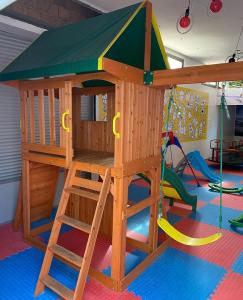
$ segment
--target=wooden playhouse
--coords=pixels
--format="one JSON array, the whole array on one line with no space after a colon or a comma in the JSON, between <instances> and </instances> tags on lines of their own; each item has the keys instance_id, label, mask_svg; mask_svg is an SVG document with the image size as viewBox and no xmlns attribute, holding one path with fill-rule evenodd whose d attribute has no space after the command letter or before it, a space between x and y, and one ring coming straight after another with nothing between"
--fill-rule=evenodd
<instances>
[{"instance_id":1,"label":"wooden playhouse","mask_svg":"<svg viewBox=\"0 0 243 300\"><path fill-rule=\"evenodd\" d=\"M0 74L0 79L3 83L19 89L21 102L22 155L23 161L22 183L19 196L14 226L18 227L23 219L24 238L35 246L45 249L45 245L35 237L40 233L52 229L36 291L38 295L47 285L66 299L81 299L87 275L93 277L106 286L120 292L154 260L168 245L169 239L159 245L157 220L160 191L161 155L161 133L164 89L169 86L178 84L243 79L243 63L193 67L175 70L165 70L168 66L167 59L150 2L146 1L125 8L71 25L45 32L22 54ZM90 263L98 231L110 236L112 241L112 261L110 277L90 267ZM57 244L57 239L62 224L67 224L90 234L83 259ZM53 254L78 269L80 273L75 291L70 291L48 275ZM82 120L82 100L85 95L91 96L107 94L107 121ZM127 219L148 207L150 211L149 232L146 243L127 237ZM128 187L132 179L138 173L144 173L151 181L151 192L149 197L134 205L128 201ZM50 216L61 167L65 170L66 179L54 224L46 224L31 230L31 222ZM129 273L125 275L125 253L127 244L148 254L144 260Z\"/></svg>"},{"instance_id":2,"label":"wooden playhouse","mask_svg":"<svg viewBox=\"0 0 243 300\"><path fill-rule=\"evenodd\" d=\"M144 2L87 20L43 33L32 45L1 73L1 81L18 88L20 93L21 104L22 156L23 160L22 187L19 198L15 224L18 228L23 213L24 238L36 246L44 248L43 244L36 238L38 234L51 228L53 223L43 225L31 230L31 222L50 216L60 168L65 168L67 175L65 184L49 244L46 257L37 290L38 294L47 284L64 297L80 299L86 278L87 272L108 287L118 291L123 289L164 249L166 242L158 247L157 213L158 209L161 155L160 150L161 143L160 134L162 119L163 89L151 87L152 80L150 71L167 68L167 60L150 2ZM81 277L74 294L63 289L47 275L53 254L81 269ZM89 233L90 238L82 264L81 259L55 244L62 222ZM112 237L112 273L110 278L89 267L98 230ZM81 120L82 99L84 95L94 95L107 94L107 121ZM128 218L146 208L150 208L149 240L145 243L126 237ZM138 173L144 173L151 181L151 196L135 205L128 204L128 187L132 179ZM149 254L141 264L131 272L125 275L125 251L128 244Z\"/></svg>"}]
</instances>

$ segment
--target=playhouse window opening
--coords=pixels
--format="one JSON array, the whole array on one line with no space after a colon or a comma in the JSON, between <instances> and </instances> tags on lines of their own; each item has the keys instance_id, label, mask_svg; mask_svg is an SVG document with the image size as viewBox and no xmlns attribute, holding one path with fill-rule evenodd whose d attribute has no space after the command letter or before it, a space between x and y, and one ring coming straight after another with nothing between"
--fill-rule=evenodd
<instances>
[{"instance_id":1,"label":"playhouse window opening","mask_svg":"<svg viewBox=\"0 0 243 300\"><path fill-rule=\"evenodd\" d=\"M97 121L107 122L107 106L108 98L107 94L101 94L97 95L86 96L85 95L81 96L81 113L80 118L81 116L81 121Z\"/></svg>"},{"instance_id":2,"label":"playhouse window opening","mask_svg":"<svg viewBox=\"0 0 243 300\"><path fill-rule=\"evenodd\" d=\"M185 67L184 66L184 59L178 57L170 54L168 54L168 61L171 69L176 69Z\"/></svg>"}]
</instances>

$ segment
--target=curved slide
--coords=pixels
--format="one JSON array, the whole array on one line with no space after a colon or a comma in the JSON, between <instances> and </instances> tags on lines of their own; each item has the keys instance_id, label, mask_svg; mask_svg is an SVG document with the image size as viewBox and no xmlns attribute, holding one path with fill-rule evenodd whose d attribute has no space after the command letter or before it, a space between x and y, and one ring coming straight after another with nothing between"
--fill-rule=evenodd
<instances>
[{"instance_id":1,"label":"curved slide","mask_svg":"<svg viewBox=\"0 0 243 300\"><path fill-rule=\"evenodd\" d=\"M194 169L201 172L209 181L215 183L219 183L220 181L220 177L211 171L204 159L201 155L199 151L194 151L187 154L187 157Z\"/></svg>"},{"instance_id":2,"label":"curved slide","mask_svg":"<svg viewBox=\"0 0 243 300\"><path fill-rule=\"evenodd\" d=\"M163 192L165 196L171 200L170 204L173 204L173 200L182 200L178 202L181 202L189 205L192 206L192 210L195 211L197 206L197 197L196 195L192 195L187 192L182 182L177 174L172 170L165 167L164 178L164 183L161 182L161 189L163 186ZM150 180L143 174L138 174L138 176L142 178L150 184ZM171 184L170 185L169 187L167 183Z\"/></svg>"},{"instance_id":3,"label":"curved slide","mask_svg":"<svg viewBox=\"0 0 243 300\"><path fill-rule=\"evenodd\" d=\"M197 203L197 197L196 195L192 195L188 193L178 175L172 170L168 168L165 168L164 177L164 181L169 183L173 189L174 189L181 199L184 202L189 205L192 206L193 211L197 210L196 209ZM163 189L164 193L164 195L168 197L169 199L173 195L167 186L165 185ZM162 182L161 185L162 187Z\"/></svg>"}]
</instances>

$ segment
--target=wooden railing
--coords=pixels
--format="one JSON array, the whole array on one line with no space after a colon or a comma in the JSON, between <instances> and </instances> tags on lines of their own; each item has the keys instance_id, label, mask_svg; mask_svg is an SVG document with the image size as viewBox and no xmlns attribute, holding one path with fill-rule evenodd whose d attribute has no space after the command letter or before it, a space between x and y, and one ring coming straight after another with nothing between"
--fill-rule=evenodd
<instances>
[{"instance_id":1,"label":"wooden railing","mask_svg":"<svg viewBox=\"0 0 243 300\"><path fill-rule=\"evenodd\" d=\"M33 83L28 87L21 88L21 120L22 142L22 148L24 152L35 152L52 155L63 156L66 158L66 164L72 160L72 105L71 84L68 82L63 82L63 86L62 86L45 89L35 85L33 90Z\"/></svg>"}]
</instances>

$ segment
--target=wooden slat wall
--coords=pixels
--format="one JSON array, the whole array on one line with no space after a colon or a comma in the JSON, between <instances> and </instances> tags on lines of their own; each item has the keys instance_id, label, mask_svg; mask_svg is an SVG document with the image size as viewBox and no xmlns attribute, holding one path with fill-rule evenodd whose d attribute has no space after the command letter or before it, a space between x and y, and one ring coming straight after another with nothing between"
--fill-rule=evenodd
<instances>
[{"instance_id":1,"label":"wooden slat wall","mask_svg":"<svg viewBox=\"0 0 243 300\"><path fill-rule=\"evenodd\" d=\"M121 131L121 139L116 141L118 145L117 149L120 153L118 163L119 164L147 158L160 155L161 128L162 116L163 94L163 90L127 82L121 82L116 92L117 92L118 101L116 110L121 112L121 118L117 125L117 129Z\"/></svg>"},{"instance_id":2,"label":"wooden slat wall","mask_svg":"<svg viewBox=\"0 0 243 300\"><path fill-rule=\"evenodd\" d=\"M114 93L108 93L107 110L107 121L78 121L78 116L80 119L80 114L76 116L75 121L76 124L80 124L79 128L76 128L74 134L75 146L76 150L91 150L96 151L109 152L114 153L114 136L112 132L112 121L114 116L115 106L115 97ZM76 105L77 109L81 107L77 104L78 100L75 100Z\"/></svg>"},{"instance_id":3,"label":"wooden slat wall","mask_svg":"<svg viewBox=\"0 0 243 300\"><path fill-rule=\"evenodd\" d=\"M39 220L43 218L49 218L52 210L52 207L56 190L56 186L58 178L59 172L59 168L55 166L48 165L31 162L30 165L30 184L29 182L30 190L30 220L33 221Z\"/></svg>"}]
</instances>

